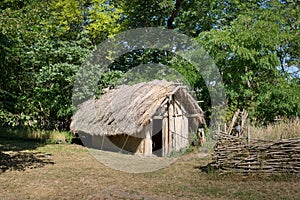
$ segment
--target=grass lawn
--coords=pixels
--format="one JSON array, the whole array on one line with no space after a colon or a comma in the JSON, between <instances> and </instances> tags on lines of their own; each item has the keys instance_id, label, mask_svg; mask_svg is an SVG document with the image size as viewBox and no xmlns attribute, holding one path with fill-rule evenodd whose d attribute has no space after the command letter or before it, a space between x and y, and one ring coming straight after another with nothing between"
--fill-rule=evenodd
<instances>
[{"instance_id":1,"label":"grass lawn","mask_svg":"<svg viewBox=\"0 0 300 200\"><path fill-rule=\"evenodd\" d=\"M44 145L34 142L26 142L19 140L4 140L0 138L0 199L248 199L300 199L300 178L290 176L284 177L259 177L254 175L246 177L241 175L219 175L215 173L206 173L198 168L204 166L210 161L209 157L202 158L196 153L190 153L181 157L169 166L160 170L149 173L128 173L112 169L102 164L93 157L86 148L78 145L60 144L52 144Z\"/></svg>"}]
</instances>

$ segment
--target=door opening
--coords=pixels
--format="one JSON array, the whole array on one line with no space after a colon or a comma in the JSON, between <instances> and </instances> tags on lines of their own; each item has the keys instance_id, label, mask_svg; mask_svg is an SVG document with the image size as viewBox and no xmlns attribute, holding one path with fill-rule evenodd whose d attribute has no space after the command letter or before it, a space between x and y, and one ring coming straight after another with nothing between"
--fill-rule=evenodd
<instances>
[{"instance_id":1,"label":"door opening","mask_svg":"<svg viewBox=\"0 0 300 200\"><path fill-rule=\"evenodd\" d=\"M162 146L162 119L153 119L152 136L152 150L153 154L158 156L162 156Z\"/></svg>"}]
</instances>

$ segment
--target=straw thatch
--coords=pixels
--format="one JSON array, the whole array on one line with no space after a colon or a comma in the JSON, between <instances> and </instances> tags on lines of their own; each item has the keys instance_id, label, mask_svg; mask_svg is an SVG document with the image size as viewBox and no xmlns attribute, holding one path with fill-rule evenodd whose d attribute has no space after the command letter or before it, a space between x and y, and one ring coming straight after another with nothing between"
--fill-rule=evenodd
<instances>
[{"instance_id":1,"label":"straw thatch","mask_svg":"<svg viewBox=\"0 0 300 200\"><path fill-rule=\"evenodd\" d=\"M186 88L175 83L162 80L155 80L147 83L141 83L131 86L125 85L107 92L98 99L89 100L83 103L75 114L72 119L71 128L72 132L82 132L94 135L99 135L104 136L125 134L130 135L136 135L142 131L145 126L149 124L154 116L162 116L166 110L164 106L162 105L175 99L181 105L182 105L187 115L199 115L191 119L195 122L205 123L204 121L203 112L194 99L188 92Z\"/></svg>"}]
</instances>

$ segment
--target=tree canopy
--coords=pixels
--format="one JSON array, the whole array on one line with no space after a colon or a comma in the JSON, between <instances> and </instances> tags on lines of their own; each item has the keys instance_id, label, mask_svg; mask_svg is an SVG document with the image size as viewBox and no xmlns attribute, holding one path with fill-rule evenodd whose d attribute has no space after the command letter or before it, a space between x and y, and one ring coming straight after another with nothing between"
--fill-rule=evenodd
<instances>
[{"instance_id":1,"label":"tree canopy","mask_svg":"<svg viewBox=\"0 0 300 200\"><path fill-rule=\"evenodd\" d=\"M117 0L45 0L41 1L33 0L5 0L0 2L0 120L2 125L9 126L21 126L48 129L68 129L72 112L72 89L76 73L84 61L98 44L110 37L127 30L144 27L164 27L189 36L202 45L214 60L220 72L226 89L227 115L231 116L237 108L250 110L250 118L254 123L266 124L273 121L275 117L293 118L300 115L300 36L299 32L300 24L300 6L298 0L253 0L249 1L239 0L204 1L168 0L131 1ZM99 77L99 88L98 95L102 94L102 89L115 84L120 80L126 78L123 74L140 64L146 64L149 71L154 70L155 78L161 77L165 69L158 70L157 66L169 66L183 75L195 89L199 100L204 100L203 105L209 116L210 104L209 95L201 76L191 68L191 64L181 59L170 52L142 49L122 56L110 66L110 70ZM138 76L131 71L127 77ZM155 70L151 69L152 63L157 63ZM143 81L143 76L137 78Z\"/></svg>"}]
</instances>

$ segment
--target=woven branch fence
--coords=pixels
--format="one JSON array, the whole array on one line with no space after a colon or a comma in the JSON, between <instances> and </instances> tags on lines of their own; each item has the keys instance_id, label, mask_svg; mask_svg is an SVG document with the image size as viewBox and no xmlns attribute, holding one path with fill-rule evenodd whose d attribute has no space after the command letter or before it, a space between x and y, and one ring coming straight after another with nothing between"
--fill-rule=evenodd
<instances>
[{"instance_id":1,"label":"woven branch fence","mask_svg":"<svg viewBox=\"0 0 300 200\"><path fill-rule=\"evenodd\" d=\"M252 139L251 141L245 137L237 137L230 135L221 133L214 150L212 167L219 169L223 173L229 173L233 172L238 173L253 173L274 174L291 173L300 175L300 138L287 139L281 140L262 140Z\"/></svg>"}]
</instances>

